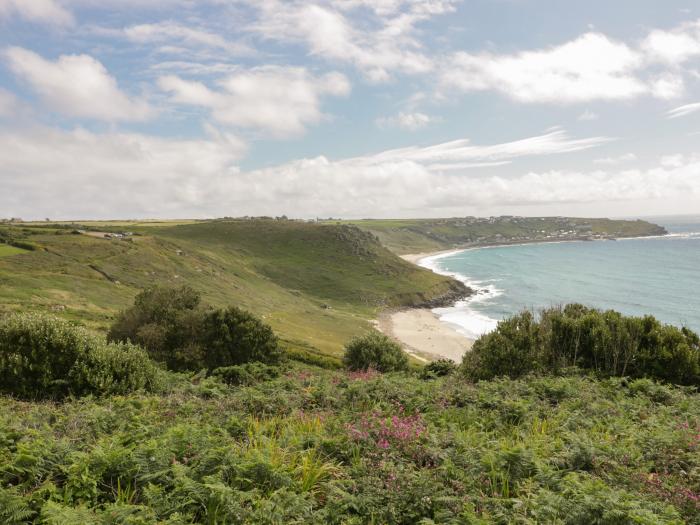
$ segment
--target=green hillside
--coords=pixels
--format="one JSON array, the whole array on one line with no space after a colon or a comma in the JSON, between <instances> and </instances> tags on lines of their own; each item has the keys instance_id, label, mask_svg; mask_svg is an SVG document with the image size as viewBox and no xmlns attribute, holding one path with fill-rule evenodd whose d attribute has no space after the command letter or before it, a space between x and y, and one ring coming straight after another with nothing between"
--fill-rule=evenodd
<instances>
[{"instance_id":1,"label":"green hillside","mask_svg":"<svg viewBox=\"0 0 700 525\"><path fill-rule=\"evenodd\" d=\"M475 245L563 240L584 240L601 238L631 237L666 234L665 229L657 225L641 220L634 221L588 218L546 217L522 217L505 216L486 218L467 217L463 218L378 220L339 221L345 224L353 224L376 235L384 245L399 254L428 252Z\"/></svg>"},{"instance_id":2,"label":"green hillside","mask_svg":"<svg viewBox=\"0 0 700 525\"><path fill-rule=\"evenodd\" d=\"M27 252L2 244L18 253L0 258L0 310L47 310L103 330L117 311L129 305L138 291L152 284L188 284L201 292L208 303L217 306L236 304L261 316L288 342L312 350L336 355L347 338L367 329L379 309L388 306L413 305L464 290L457 282L421 269L402 260L383 247L373 235L348 225L332 225L262 219L224 221L128 223L87 223L80 225L37 224L0 226L0 237L36 249ZM134 234L120 239L105 239L101 232L126 232Z\"/></svg>"}]
</instances>

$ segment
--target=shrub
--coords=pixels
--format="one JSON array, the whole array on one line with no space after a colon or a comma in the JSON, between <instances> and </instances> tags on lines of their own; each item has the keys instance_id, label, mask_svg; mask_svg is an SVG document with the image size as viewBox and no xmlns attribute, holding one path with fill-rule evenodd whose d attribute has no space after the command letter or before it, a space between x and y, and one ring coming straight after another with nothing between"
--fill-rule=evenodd
<instances>
[{"instance_id":1,"label":"shrub","mask_svg":"<svg viewBox=\"0 0 700 525\"><path fill-rule=\"evenodd\" d=\"M252 361L256 361L269 364L278 364L282 357L282 351L279 345L278 339L270 327L249 312L235 307L207 312L203 317L203 322L201 332L201 343L205 350L205 366L209 369L240 364Z\"/></svg>"},{"instance_id":2,"label":"shrub","mask_svg":"<svg viewBox=\"0 0 700 525\"><path fill-rule=\"evenodd\" d=\"M72 391L79 392L85 394L89 393L103 395L122 395L133 391L142 390L153 391L158 389L161 383L160 372L144 350L140 347L129 343L115 343L105 344L99 343L76 361L69 374L69 383Z\"/></svg>"},{"instance_id":3,"label":"shrub","mask_svg":"<svg viewBox=\"0 0 700 525\"><path fill-rule=\"evenodd\" d=\"M381 372L386 372L404 370L408 369L408 358L401 348L399 344L383 334L373 331L363 336L352 339L346 346L343 361L349 369L355 371L360 370L375 369Z\"/></svg>"},{"instance_id":4,"label":"shrub","mask_svg":"<svg viewBox=\"0 0 700 525\"><path fill-rule=\"evenodd\" d=\"M199 332L201 328L204 311L199 293L187 286L176 288L155 286L146 289L138 294L132 307L120 313L115 322L109 330L108 337L110 341L132 342L143 346L154 360L165 363L168 368L174 370L187 370L201 368L204 358L204 351L201 346Z\"/></svg>"},{"instance_id":5,"label":"shrub","mask_svg":"<svg viewBox=\"0 0 700 525\"><path fill-rule=\"evenodd\" d=\"M200 295L188 286L178 288L151 287L138 294L133 306L121 313L109 331L108 338L113 341L133 342L143 346L154 360L164 363L169 369L179 371L205 369L211 370L220 367L231 366L253 361L277 364L283 355L277 338L270 327L248 312L235 307L219 310L208 309L201 304Z\"/></svg>"},{"instance_id":6,"label":"shrub","mask_svg":"<svg viewBox=\"0 0 700 525\"><path fill-rule=\"evenodd\" d=\"M37 245L30 242L15 240L17 241L13 241L9 242L10 245L20 249L22 249L30 251L35 251L39 248L38 247Z\"/></svg>"},{"instance_id":7,"label":"shrub","mask_svg":"<svg viewBox=\"0 0 700 525\"><path fill-rule=\"evenodd\" d=\"M270 366L263 363L254 362L244 364L217 368L212 371L212 375L219 378L225 383L231 385L251 385L260 382L277 378L280 374L280 369L276 366Z\"/></svg>"},{"instance_id":8,"label":"shrub","mask_svg":"<svg viewBox=\"0 0 700 525\"><path fill-rule=\"evenodd\" d=\"M420 375L421 379L432 379L449 375L453 373L457 368L455 362L450 359L445 359L443 358L429 363L422 368Z\"/></svg>"},{"instance_id":9,"label":"shrub","mask_svg":"<svg viewBox=\"0 0 700 525\"><path fill-rule=\"evenodd\" d=\"M496 330L479 338L474 344L470 352L465 353L463 357L462 368L465 373L474 380L487 379L500 376L507 376L515 378L540 369L542 360L537 356L538 347L537 343L538 331L538 326L532 314L527 311L500 322Z\"/></svg>"},{"instance_id":10,"label":"shrub","mask_svg":"<svg viewBox=\"0 0 700 525\"><path fill-rule=\"evenodd\" d=\"M498 376L518 377L533 372L559 372L570 367L576 367L609 376L647 377L685 385L700 385L700 339L692 331L662 324L652 316L628 317L614 311L600 311L577 304L564 307L543 310L538 323L530 312L525 312L500 322L495 330L476 341L471 352L464 355L462 366L464 373L473 379L488 379Z\"/></svg>"},{"instance_id":11,"label":"shrub","mask_svg":"<svg viewBox=\"0 0 700 525\"><path fill-rule=\"evenodd\" d=\"M37 314L15 314L0 320L0 390L25 398L59 398L69 395L104 394L121 394L140 389L153 390L159 382L159 371L141 348L131 345L110 344L84 330L56 317Z\"/></svg>"}]
</instances>

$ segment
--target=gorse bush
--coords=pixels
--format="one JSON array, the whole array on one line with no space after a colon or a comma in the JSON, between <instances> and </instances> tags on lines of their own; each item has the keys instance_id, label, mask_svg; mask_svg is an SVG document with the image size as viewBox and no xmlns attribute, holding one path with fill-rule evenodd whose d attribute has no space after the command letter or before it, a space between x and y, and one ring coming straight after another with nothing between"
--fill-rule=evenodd
<instances>
[{"instance_id":1,"label":"gorse bush","mask_svg":"<svg viewBox=\"0 0 700 525\"><path fill-rule=\"evenodd\" d=\"M123 342L130 341L143 346L154 360L164 363L169 369L177 371L207 369L236 365L251 361L256 361L272 364L278 363L282 357L282 351L277 338L271 328L250 313L235 307L219 310L213 310L202 305L199 293L184 285L179 288L153 287L143 291L136 297L134 305L120 314L107 335L110 340Z\"/></svg>"},{"instance_id":2,"label":"gorse bush","mask_svg":"<svg viewBox=\"0 0 700 525\"><path fill-rule=\"evenodd\" d=\"M352 339L346 346L343 361L348 368L353 371L372 369L382 372L405 370L408 368L408 356L404 353L399 344L383 334L373 331L363 336Z\"/></svg>"},{"instance_id":3,"label":"gorse bush","mask_svg":"<svg viewBox=\"0 0 700 525\"><path fill-rule=\"evenodd\" d=\"M36 314L14 314L0 320L0 390L24 398L60 398L70 395L99 395L122 394L141 389L154 390L159 384L160 372L142 349L130 344L115 344L109 343L68 322L51 316Z\"/></svg>"},{"instance_id":4,"label":"gorse bush","mask_svg":"<svg viewBox=\"0 0 700 525\"><path fill-rule=\"evenodd\" d=\"M528 311L500 322L494 331L481 337L463 359L462 370L473 379L488 379L499 376L519 377L532 372L539 373L556 372L569 367L577 367L610 376L648 377L684 385L700 385L700 341L698 335L687 329L664 325L651 316L629 317L614 311L601 311L573 303L562 308L553 308L542 311L539 321Z\"/></svg>"}]
</instances>

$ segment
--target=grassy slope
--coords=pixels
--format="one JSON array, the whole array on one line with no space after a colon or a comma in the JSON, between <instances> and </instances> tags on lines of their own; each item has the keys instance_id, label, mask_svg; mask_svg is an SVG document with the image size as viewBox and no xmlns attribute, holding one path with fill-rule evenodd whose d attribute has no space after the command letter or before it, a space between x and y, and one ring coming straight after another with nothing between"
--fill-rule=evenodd
<instances>
[{"instance_id":1,"label":"grassy slope","mask_svg":"<svg viewBox=\"0 0 700 525\"><path fill-rule=\"evenodd\" d=\"M16 247L4 244L0 244L0 257L15 255L26 252L27 251Z\"/></svg>"},{"instance_id":2,"label":"grassy slope","mask_svg":"<svg viewBox=\"0 0 700 525\"><path fill-rule=\"evenodd\" d=\"M211 379L194 384L182 378L165 394L77 400L60 403L28 403L0 396L0 500L28 510L30 519L46 518L42 523L206 523L415 524L428 517L432 523L700 524L700 397L686 389L654 384L650 381L596 380L580 377L497 380L471 384L456 376L427 382L405 374L373 377L297 366L278 379L247 387L229 388Z\"/></svg>"},{"instance_id":3,"label":"grassy slope","mask_svg":"<svg viewBox=\"0 0 700 525\"><path fill-rule=\"evenodd\" d=\"M517 221L473 222L460 218L442 219L373 220L341 221L346 224L353 224L376 235L385 246L397 253L418 253L443 250L475 243L483 244L503 242L505 240L522 240L526 237L533 239L538 236L543 237L563 229L568 230L574 225L591 225L591 234L627 237L664 234L663 228L645 221L630 221L603 219L573 218L551 218L518 218ZM500 234L503 238L495 237Z\"/></svg>"},{"instance_id":4,"label":"grassy slope","mask_svg":"<svg viewBox=\"0 0 700 525\"><path fill-rule=\"evenodd\" d=\"M0 259L0 310L48 309L96 328L104 328L116 311L130 304L141 288L156 283L187 284L202 292L206 301L216 305L237 304L260 315L276 329L285 340L326 353L337 355L347 338L367 329L378 308L387 305L410 304L448 292L453 282L404 262L383 247L371 236L355 228L281 221L213 221L195 223L89 224L91 228L108 230L129 229L137 233L132 242L102 239L41 226L30 227L34 234L26 236L39 250Z\"/></svg>"}]
</instances>

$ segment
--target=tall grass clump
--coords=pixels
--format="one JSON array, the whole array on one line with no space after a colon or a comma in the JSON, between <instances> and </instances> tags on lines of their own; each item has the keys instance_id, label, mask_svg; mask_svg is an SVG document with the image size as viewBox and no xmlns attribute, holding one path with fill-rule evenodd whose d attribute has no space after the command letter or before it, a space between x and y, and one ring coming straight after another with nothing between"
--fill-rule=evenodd
<instances>
[{"instance_id":1,"label":"tall grass clump","mask_svg":"<svg viewBox=\"0 0 700 525\"><path fill-rule=\"evenodd\" d=\"M401 348L399 344L383 334L374 331L365 335L354 338L346 345L343 360L348 369L355 371L372 369L382 372L388 372L404 370L408 369L408 358Z\"/></svg>"},{"instance_id":2,"label":"tall grass clump","mask_svg":"<svg viewBox=\"0 0 700 525\"><path fill-rule=\"evenodd\" d=\"M0 320L0 391L23 398L36 399L42 398L59 399L69 395L108 395L123 394L138 390L154 390L159 383L160 372L144 351L135 345L108 343L84 330L56 317L40 314L13 314Z\"/></svg>"},{"instance_id":3,"label":"tall grass clump","mask_svg":"<svg viewBox=\"0 0 700 525\"><path fill-rule=\"evenodd\" d=\"M690 330L662 324L652 316L636 317L626 316L614 311L601 311L578 304L571 304L564 307L544 309L537 321L531 312L526 311L500 322L495 330L476 341L471 352L465 354L462 366L464 373L474 379L489 379L499 376L515 378L531 373L556 373L565 368L576 367L608 376L646 377L683 385L700 385L700 337Z\"/></svg>"}]
</instances>

